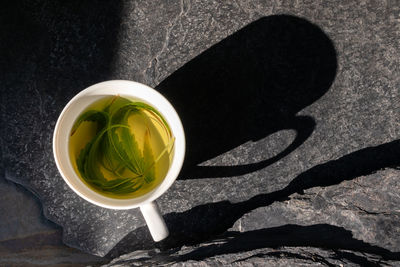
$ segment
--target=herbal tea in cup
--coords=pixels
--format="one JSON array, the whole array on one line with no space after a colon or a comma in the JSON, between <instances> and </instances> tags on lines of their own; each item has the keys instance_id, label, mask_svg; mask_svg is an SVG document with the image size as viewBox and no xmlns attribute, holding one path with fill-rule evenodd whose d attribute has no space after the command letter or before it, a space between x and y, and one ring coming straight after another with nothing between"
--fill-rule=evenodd
<instances>
[{"instance_id":1,"label":"herbal tea in cup","mask_svg":"<svg viewBox=\"0 0 400 267\"><path fill-rule=\"evenodd\" d=\"M116 95L105 97L92 104L78 117L71 130L69 145L69 150L71 162L78 175L90 188L103 195L114 198L130 198L144 195L161 183L168 171L172 156L174 140L169 126L161 114L153 107L145 103Z\"/></svg>"},{"instance_id":2,"label":"herbal tea in cup","mask_svg":"<svg viewBox=\"0 0 400 267\"><path fill-rule=\"evenodd\" d=\"M185 152L185 137L181 121L173 106L157 91L143 84L131 81L115 80L98 83L86 88L72 98L62 111L55 126L53 137L53 152L56 165L62 177L68 186L77 194L84 199L100 207L111 209L125 209L140 208L147 225L154 240L159 241L168 236L168 229L155 200L168 190L178 176L184 160Z\"/></svg>"}]
</instances>

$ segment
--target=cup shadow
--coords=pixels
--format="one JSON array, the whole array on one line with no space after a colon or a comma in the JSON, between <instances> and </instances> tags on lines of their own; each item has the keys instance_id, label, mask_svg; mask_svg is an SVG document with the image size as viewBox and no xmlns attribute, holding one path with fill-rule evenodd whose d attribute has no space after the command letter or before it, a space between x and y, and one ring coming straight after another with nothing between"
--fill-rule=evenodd
<instances>
[{"instance_id":1,"label":"cup shadow","mask_svg":"<svg viewBox=\"0 0 400 267\"><path fill-rule=\"evenodd\" d=\"M187 151L185 161L180 179L228 177L240 175L262 169L287 155L301 145L311 134L316 124L311 117L295 115L301 110L314 102L327 92L335 77L337 66L336 53L331 40L319 27L303 19L287 15L276 15L262 18L248 25L210 48L192 60L155 87L166 96L180 114L187 138ZM297 135L294 141L283 151L273 157L256 163L233 166L196 166L201 163L229 151L246 142L259 140L283 129L294 129Z\"/></svg>"}]
</instances>

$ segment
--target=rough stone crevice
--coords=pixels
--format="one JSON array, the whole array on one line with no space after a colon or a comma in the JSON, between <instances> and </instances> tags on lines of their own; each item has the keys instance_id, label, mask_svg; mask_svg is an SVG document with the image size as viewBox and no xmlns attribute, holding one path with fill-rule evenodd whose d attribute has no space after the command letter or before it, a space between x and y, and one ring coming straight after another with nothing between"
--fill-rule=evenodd
<instances>
[{"instance_id":1,"label":"rough stone crevice","mask_svg":"<svg viewBox=\"0 0 400 267\"><path fill-rule=\"evenodd\" d=\"M327 266L331 266L333 267L337 265L332 264L323 257L319 255L315 254L312 254L305 256L301 254L283 251L275 251L277 252L259 253L255 254L251 256L238 260L231 262L234 263L241 263L246 262L250 259L255 258L261 258L272 257L279 258L298 259L305 260L311 262L317 262L323 264Z\"/></svg>"},{"instance_id":2,"label":"rough stone crevice","mask_svg":"<svg viewBox=\"0 0 400 267\"><path fill-rule=\"evenodd\" d=\"M385 263L383 259L378 257L374 257L370 255L366 255L365 253L362 253L363 256L357 255L353 253L346 251L338 250L334 250L335 254L335 256L330 258L338 260L345 259L346 259L352 262L361 266L375 266L388 265L390 264Z\"/></svg>"},{"instance_id":3,"label":"rough stone crevice","mask_svg":"<svg viewBox=\"0 0 400 267\"><path fill-rule=\"evenodd\" d=\"M142 264L152 262L156 264L161 264L197 262L217 262L228 255L238 255L239 259L234 260L235 256L230 257L231 263L247 262L257 257L264 259L271 258L304 260L329 266L336 266L338 262L350 263L365 266L378 266L391 263L400 259L400 252L392 252L386 249L355 239L350 232L340 227L324 224L307 226L290 225L241 233L235 232L228 232L221 236L213 242L213 240L195 245L172 249L157 250L151 249L132 253L111 262L111 267L115 264ZM262 252L252 252L261 250Z\"/></svg>"},{"instance_id":4,"label":"rough stone crevice","mask_svg":"<svg viewBox=\"0 0 400 267\"><path fill-rule=\"evenodd\" d=\"M258 230L241 233L228 232L225 236L234 238L229 239L223 244L216 245L214 244L198 248L187 254L180 256L180 260L199 260L218 255L230 253L236 253L260 248L271 247L269 248L290 246L297 247L317 247L327 249L336 250L340 249L366 253L378 256L385 260L396 260L400 259L400 252L392 252L386 249L376 246L371 245L360 240L354 239L351 232L343 228L325 224L305 226L293 225L288 225L267 229Z\"/></svg>"}]
</instances>

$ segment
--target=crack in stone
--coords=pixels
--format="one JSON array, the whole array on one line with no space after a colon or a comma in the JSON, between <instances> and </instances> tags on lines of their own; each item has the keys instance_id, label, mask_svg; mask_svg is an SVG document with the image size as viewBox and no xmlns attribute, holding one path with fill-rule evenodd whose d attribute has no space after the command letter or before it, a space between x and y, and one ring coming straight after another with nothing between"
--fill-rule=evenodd
<instances>
[{"instance_id":1,"label":"crack in stone","mask_svg":"<svg viewBox=\"0 0 400 267\"><path fill-rule=\"evenodd\" d=\"M319 255L314 253L310 254L309 257L304 256L300 254L284 251L275 251L277 252L258 253L245 258L240 259L232 262L233 263L238 263L245 262L250 259L260 257L264 258L265 256L269 256L280 259L285 257L291 259L299 259L304 260L321 263L327 266L337 266L333 264L332 264Z\"/></svg>"},{"instance_id":2,"label":"crack in stone","mask_svg":"<svg viewBox=\"0 0 400 267\"><path fill-rule=\"evenodd\" d=\"M381 258L375 258L371 255L367 255L366 253L362 252L359 253L364 256L360 256L359 256L354 253L348 252L349 251L334 250L334 252L336 256L335 257L331 257L331 259L338 260L344 263L347 263L342 259L346 259L361 266L380 266L381 264L388 265L388 264L384 262ZM375 260L375 261L370 260L370 258L374 258Z\"/></svg>"},{"instance_id":3,"label":"crack in stone","mask_svg":"<svg viewBox=\"0 0 400 267\"><path fill-rule=\"evenodd\" d=\"M375 212L369 211L363 208L356 205L353 206L363 213L365 213L369 215L379 215L392 216L394 212L395 212L397 211L391 212L385 211L379 212Z\"/></svg>"}]
</instances>

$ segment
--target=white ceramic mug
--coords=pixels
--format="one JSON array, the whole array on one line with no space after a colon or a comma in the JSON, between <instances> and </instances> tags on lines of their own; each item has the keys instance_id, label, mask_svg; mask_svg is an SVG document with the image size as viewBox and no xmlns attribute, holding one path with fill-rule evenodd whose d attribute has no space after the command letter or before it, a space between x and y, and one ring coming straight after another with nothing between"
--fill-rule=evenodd
<instances>
[{"instance_id":1,"label":"white ceramic mug","mask_svg":"<svg viewBox=\"0 0 400 267\"><path fill-rule=\"evenodd\" d=\"M156 203L154 201L160 196L170 187L177 177L179 173L183 163L185 152L185 140L184 131L179 117L172 105L159 93L153 89L145 85L132 81L114 80L96 84L85 89L72 98L62 111L56 124L53 137L53 151L56 164L61 175L70 188L82 198L96 205L111 209L129 209L139 207L144 217L154 241L160 241L168 236L168 230ZM100 194L91 189L79 178L72 165L69 155L69 138L72 127L77 118L89 105L98 100L107 96L114 96L116 95L124 96L144 102L156 108L162 115L170 127L172 134L175 138L174 151L170 167L164 179L156 188L142 196L128 199L117 199L108 197Z\"/></svg>"}]
</instances>

